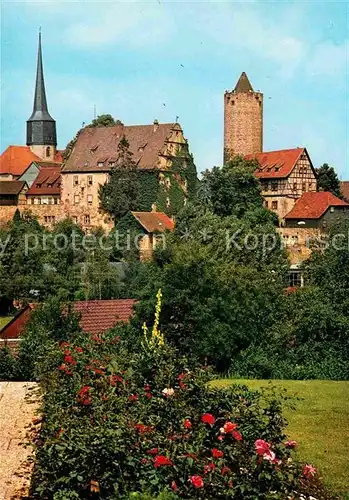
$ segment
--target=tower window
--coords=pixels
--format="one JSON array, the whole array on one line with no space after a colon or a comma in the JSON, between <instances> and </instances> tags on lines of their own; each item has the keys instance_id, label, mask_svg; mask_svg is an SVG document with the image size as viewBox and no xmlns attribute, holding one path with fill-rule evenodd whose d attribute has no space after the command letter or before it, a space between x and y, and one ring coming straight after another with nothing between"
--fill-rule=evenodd
<instances>
[{"instance_id":1,"label":"tower window","mask_svg":"<svg viewBox=\"0 0 349 500\"><path fill-rule=\"evenodd\" d=\"M49 157L51 153L51 151L50 147L47 147L46 150L46 157Z\"/></svg>"}]
</instances>

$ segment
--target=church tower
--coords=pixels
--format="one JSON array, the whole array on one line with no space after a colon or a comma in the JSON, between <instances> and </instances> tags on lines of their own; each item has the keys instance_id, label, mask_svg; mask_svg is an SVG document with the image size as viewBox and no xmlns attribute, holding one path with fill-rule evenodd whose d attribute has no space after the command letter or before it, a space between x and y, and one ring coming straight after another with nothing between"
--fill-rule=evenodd
<instances>
[{"instance_id":1,"label":"church tower","mask_svg":"<svg viewBox=\"0 0 349 500\"><path fill-rule=\"evenodd\" d=\"M224 162L226 162L234 156L239 155L243 156L262 152L263 148L263 94L259 92L254 92L251 84L245 72L243 72L240 77L233 91L226 91L224 95Z\"/></svg>"},{"instance_id":2,"label":"church tower","mask_svg":"<svg viewBox=\"0 0 349 500\"><path fill-rule=\"evenodd\" d=\"M54 161L57 143L56 134L56 122L50 115L48 111L45 88L42 59L41 38L41 31L39 35L37 66L36 81L34 99L33 111L30 117L27 121L27 139L26 143L34 153L44 160L50 161Z\"/></svg>"}]
</instances>

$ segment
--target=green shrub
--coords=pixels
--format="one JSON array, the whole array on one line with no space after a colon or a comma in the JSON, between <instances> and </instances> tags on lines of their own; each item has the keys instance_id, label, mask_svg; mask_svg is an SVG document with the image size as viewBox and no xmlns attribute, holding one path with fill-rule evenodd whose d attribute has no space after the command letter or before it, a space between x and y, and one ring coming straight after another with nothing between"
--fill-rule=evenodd
<instances>
[{"instance_id":1,"label":"green shrub","mask_svg":"<svg viewBox=\"0 0 349 500\"><path fill-rule=\"evenodd\" d=\"M18 370L17 361L9 347L6 344L4 347L0 347L0 381L12 380L16 379Z\"/></svg>"}]
</instances>

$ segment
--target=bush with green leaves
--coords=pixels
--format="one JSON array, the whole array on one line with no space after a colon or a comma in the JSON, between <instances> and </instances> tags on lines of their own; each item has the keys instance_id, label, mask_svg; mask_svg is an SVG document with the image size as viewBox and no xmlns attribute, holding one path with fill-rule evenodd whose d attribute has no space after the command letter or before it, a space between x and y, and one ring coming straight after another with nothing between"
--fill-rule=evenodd
<instances>
[{"instance_id":1,"label":"bush with green leaves","mask_svg":"<svg viewBox=\"0 0 349 500\"><path fill-rule=\"evenodd\" d=\"M73 341L64 341L47 352L45 364L40 364L42 388L44 392L42 429L38 442L32 489L34 498L57 499L74 497L108 499L154 498L247 499L283 499L296 494L305 482L311 490L312 468L303 468L291 458L292 443L286 442L285 423L281 413L281 401L272 394L252 391L242 385L225 390L217 390L207 383L213 376L207 368L197 366L168 345L159 329L160 304L158 304L155 322L151 332L144 325L143 340L140 347L132 352L114 332L102 335L76 335Z\"/></svg>"}]
</instances>

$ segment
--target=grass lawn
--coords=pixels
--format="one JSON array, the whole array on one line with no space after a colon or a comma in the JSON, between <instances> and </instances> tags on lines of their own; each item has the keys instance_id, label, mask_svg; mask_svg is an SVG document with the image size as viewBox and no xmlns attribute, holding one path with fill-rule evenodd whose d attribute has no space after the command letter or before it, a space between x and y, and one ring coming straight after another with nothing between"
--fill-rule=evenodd
<instances>
[{"instance_id":1,"label":"grass lawn","mask_svg":"<svg viewBox=\"0 0 349 500\"><path fill-rule=\"evenodd\" d=\"M0 330L11 320L13 316L7 316L5 317L0 317Z\"/></svg>"},{"instance_id":2,"label":"grass lawn","mask_svg":"<svg viewBox=\"0 0 349 500\"><path fill-rule=\"evenodd\" d=\"M345 498L349 498L349 452L349 382L312 380L306 381L280 380L273 380L272 384L277 387L286 388L288 394L302 399L294 402L295 410L287 408L283 411L289 423L287 430L288 436L298 442L297 457L301 460L316 466L326 485L333 491L344 494ZM239 380L223 379L213 382L214 386L223 387L238 383L246 385L253 390L270 385L270 380Z\"/></svg>"}]
</instances>

